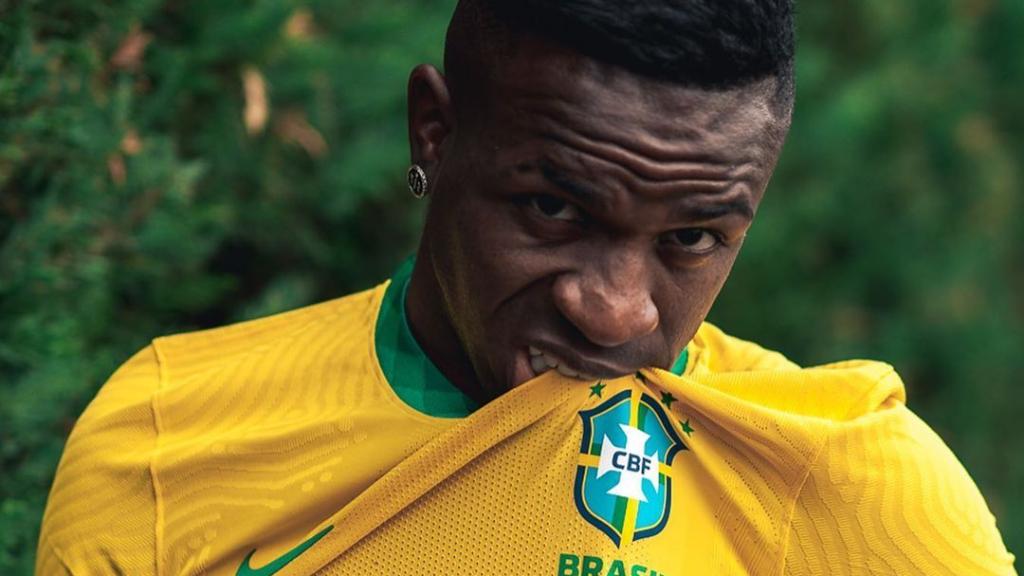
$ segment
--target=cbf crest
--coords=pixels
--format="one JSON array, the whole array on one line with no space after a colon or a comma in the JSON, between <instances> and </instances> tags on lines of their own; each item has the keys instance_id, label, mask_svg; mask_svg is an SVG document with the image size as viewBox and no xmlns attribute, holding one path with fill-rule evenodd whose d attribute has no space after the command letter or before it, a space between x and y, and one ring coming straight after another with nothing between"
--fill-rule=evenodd
<instances>
[{"instance_id":1,"label":"cbf crest","mask_svg":"<svg viewBox=\"0 0 1024 576\"><path fill-rule=\"evenodd\" d=\"M593 409L580 412L583 423L581 453L575 481L574 494L578 510L585 520L603 532L619 547L658 534L667 524L671 508L672 490L671 465L677 453L687 448L676 432L663 408L651 397L638 391L625 390Z\"/></svg>"}]
</instances>

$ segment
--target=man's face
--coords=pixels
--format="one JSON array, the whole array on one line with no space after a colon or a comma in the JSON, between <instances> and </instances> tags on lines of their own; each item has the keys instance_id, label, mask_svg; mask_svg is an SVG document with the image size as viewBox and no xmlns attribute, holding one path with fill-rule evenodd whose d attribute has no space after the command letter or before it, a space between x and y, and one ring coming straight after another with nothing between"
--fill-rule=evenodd
<instances>
[{"instance_id":1,"label":"man's face","mask_svg":"<svg viewBox=\"0 0 1024 576\"><path fill-rule=\"evenodd\" d=\"M727 92L710 92L657 83L539 43L526 43L491 82L486 105L469 113L459 110L459 123L443 145L443 155L433 174L435 184L421 255L430 261L445 314L485 397L494 397L557 365L555 370L584 379L613 378L650 366L669 367L702 323L734 263L775 164L789 120L775 116L770 104L771 87L758 86ZM478 106L455 95L456 106Z\"/></svg>"}]
</instances>

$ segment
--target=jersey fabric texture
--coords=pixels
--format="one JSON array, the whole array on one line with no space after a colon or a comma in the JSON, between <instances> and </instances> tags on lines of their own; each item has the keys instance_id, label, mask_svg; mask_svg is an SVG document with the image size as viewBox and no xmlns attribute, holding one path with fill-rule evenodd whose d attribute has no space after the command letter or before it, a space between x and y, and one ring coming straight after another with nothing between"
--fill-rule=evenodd
<instances>
[{"instance_id":1,"label":"jersey fabric texture","mask_svg":"<svg viewBox=\"0 0 1024 576\"><path fill-rule=\"evenodd\" d=\"M905 406L904 386L889 365L858 361L805 369L705 323L689 346L684 374L652 369L613 381L579 382L548 372L461 418L433 417L405 402L385 376L406 370L383 369L375 342L388 284L373 290L272 317L208 331L157 339L118 370L86 410L69 438L47 506L37 557L37 574L225 575L508 574L579 576L881 574L1014 574L1013 563L979 490L942 441Z\"/></svg>"}]
</instances>

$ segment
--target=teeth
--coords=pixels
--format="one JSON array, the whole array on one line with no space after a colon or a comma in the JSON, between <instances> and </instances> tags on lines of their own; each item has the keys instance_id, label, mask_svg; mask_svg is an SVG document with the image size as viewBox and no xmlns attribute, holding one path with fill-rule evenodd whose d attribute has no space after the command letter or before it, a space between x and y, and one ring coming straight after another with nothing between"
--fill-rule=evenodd
<instances>
[{"instance_id":1,"label":"teeth","mask_svg":"<svg viewBox=\"0 0 1024 576\"><path fill-rule=\"evenodd\" d=\"M578 378L580 374L562 365L557 365L556 369L561 375L572 378Z\"/></svg>"},{"instance_id":2,"label":"teeth","mask_svg":"<svg viewBox=\"0 0 1024 576\"><path fill-rule=\"evenodd\" d=\"M531 362L531 366L536 374L538 375L550 369L547 364L544 360L543 356L536 355L531 357L530 362Z\"/></svg>"},{"instance_id":3,"label":"teeth","mask_svg":"<svg viewBox=\"0 0 1024 576\"><path fill-rule=\"evenodd\" d=\"M566 366L560 365L558 361L549 356L537 348L529 346L530 362L531 366L536 376L553 369L563 376L583 380L597 380L594 377L574 371Z\"/></svg>"}]
</instances>

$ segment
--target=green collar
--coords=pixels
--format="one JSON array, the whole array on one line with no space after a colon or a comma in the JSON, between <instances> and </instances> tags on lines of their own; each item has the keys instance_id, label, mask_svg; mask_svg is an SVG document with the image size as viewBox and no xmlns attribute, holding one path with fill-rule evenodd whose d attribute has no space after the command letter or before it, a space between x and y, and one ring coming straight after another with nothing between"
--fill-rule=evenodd
<instances>
[{"instance_id":1,"label":"green collar","mask_svg":"<svg viewBox=\"0 0 1024 576\"><path fill-rule=\"evenodd\" d=\"M385 377L401 400L414 409L431 416L442 418L459 418L468 416L480 406L452 384L437 368L423 351L410 329L405 311L406 294L414 263L413 258L409 258L400 266L386 290L377 322L375 344L378 358Z\"/></svg>"},{"instance_id":2,"label":"green collar","mask_svg":"<svg viewBox=\"0 0 1024 576\"><path fill-rule=\"evenodd\" d=\"M409 406L427 415L440 418L460 418L468 416L478 409L479 405L451 383L438 369L423 351L410 329L405 311L406 295L415 259L409 258L398 268L385 292L376 326L375 345L378 359L385 377L398 397ZM684 349L670 371L679 376L685 371L688 360L688 350Z\"/></svg>"}]
</instances>

